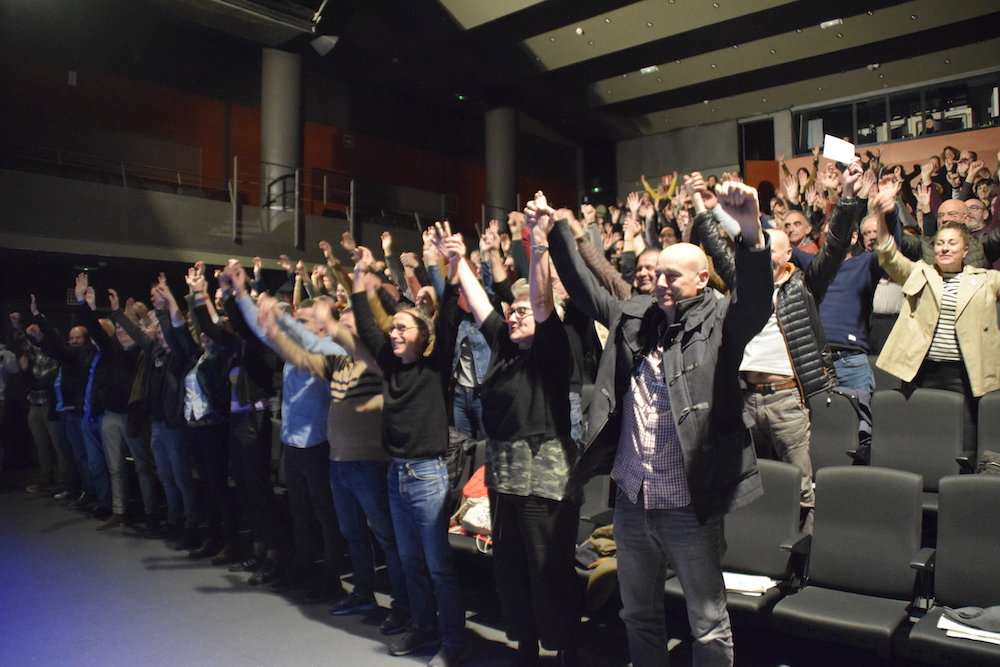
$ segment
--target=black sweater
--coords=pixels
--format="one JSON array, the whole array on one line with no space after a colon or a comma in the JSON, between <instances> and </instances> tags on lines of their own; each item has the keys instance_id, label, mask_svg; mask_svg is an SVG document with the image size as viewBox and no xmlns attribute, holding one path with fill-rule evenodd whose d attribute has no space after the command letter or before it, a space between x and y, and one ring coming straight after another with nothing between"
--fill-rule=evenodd
<instances>
[{"instance_id":1,"label":"black sweater","mask_svg":"<svg viewBox=\"0 0 1000 667\"><path fill-rule=\"evenodd\" d=\"M457 316L457 289L454 284L448 283L440 304L433 351L412 364L406 364L393 354L388 335L379 329L370 310L365 292L350 295L359 337L376 360L384 375L383 395L384 401L382 429L382 445L392 457L409 459L442 457L446 455L448 443L448 421L446 391L451 375L458 321Z\"/></svg>"}]
</instances>

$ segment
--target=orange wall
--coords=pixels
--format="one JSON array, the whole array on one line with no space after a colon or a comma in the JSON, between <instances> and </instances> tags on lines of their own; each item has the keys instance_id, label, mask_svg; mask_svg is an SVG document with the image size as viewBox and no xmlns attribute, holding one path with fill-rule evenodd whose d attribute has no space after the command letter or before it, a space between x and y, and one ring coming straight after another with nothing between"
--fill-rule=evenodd
<instances>
[{"instance_id":1,"label":"orange wall","mask_svg":"<svg viewBox=\"0 0 1000 667\"><path fill-rule=\"evenodd\" d=\"M202 175L208 185L222 189L234 155L250 164L260 159L260 109L236 104L229 104L229 153L226 146L226 102L220 100L110 74L47 61L30 60L0 52L0 97L4 105L25 114L38 114L83 125L103 127L200 147L202 152ZM462 159L353 132L353 148L344 147L344 129L307 121L303 130L303 167L338 172L389 183L459 196L458 226L470 231L481 218L481 206L485 198L485 168L482 162ZM559 194L559 201L576 202L576 189L563 184L543 182L521 175L522 197L540 188ZM252 176L257 170L256 165L240 168L241 181ZM78 71L76 87L67 85L67 71ZM247 203L256 203L256 193L246 188Z\"/></svg>"},{"instance_id":2,"label":"orange wall","mask_svg":"<svg viewBox=\"0 0 1000 667\"><path fill-rule=\"evenodd\" d=\"M1000 143L1000 128L977 129L955 134L949 134L883 144L882 163L886 165L903 164L909 173L914 164L924 164L932 155L941 155L944 148L950 145L962 150L971 150L977 152L979 158L991 172L996 168ZM788 159L786 163L792 174L800 167L811 168L812 156ZM859 152L870 150L874 153L875 144L857 147ZM821 159L821 167L826 161Z\"/></svg>"}]
</instances>

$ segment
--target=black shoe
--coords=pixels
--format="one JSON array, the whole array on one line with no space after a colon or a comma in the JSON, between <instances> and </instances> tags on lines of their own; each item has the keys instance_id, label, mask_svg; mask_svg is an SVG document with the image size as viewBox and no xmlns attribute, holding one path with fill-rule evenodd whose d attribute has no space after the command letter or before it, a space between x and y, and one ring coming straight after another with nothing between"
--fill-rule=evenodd
<instances>
[{"instance_id":1,"label":"black shoe","mask_svg":"<svg viewBox=\"0 0 1000 667\"><path fill-rule=\"evenodd\" d=\"M279 578L281 571L277 562L273 560L264 560L248 579L249 585L259 585L271 583Z\"/></svg>"},{"instance_id":2,"label":"black shoe","mask_svg":"<svg viewBox=\"0 0 1000 667\"><path fill-rule=\"evenodd\" d=\"M389 650L390 654L396 656L401 656L408 655L423 648L436 646L440 643L440 638L437 632L433 631L420 630L411 627L389 644Z\"/></svg>"},{"instance_id":3,"label":"black shoe","mask_svg":"<svg viewBox=\"0 0 1000 667\"><path fill-rule=\"evenodd\" d=\"M256 572L264 561L262 557L253 556L246 559L241 562L230 565L229 572L235 573L246 572Z\"/></svg>"},{"instance_id":4,"label":"black shoe","mask_svg":"<svg viewBox=\"0 0 1000 667\"><path fill-rule=\"evenodd\" d=\"M388 636L400 634L406 630L410 620L410 614L408 610L404 609L390 609L388 614L380 626L380 633Z\"/></svg>"},{"instance_id":5,"label":"black shoe","mask_svg":"<svg viewBox=\"0 0 1000 667\"><path fill-rule=\"evenodd\" d=\"M90 511L96 505L97 501L96 496L85 492L81 492L80 496L75 500L67 505L68 508L83 511Z\"/></svg>"},{"instance_id":6,"label":"black shoe","mask_svg":"<svg viewBox=\"0 0 1000 667\"><path fill-rule=\"evenodd\" d=\"M329 608L330 615L335 616L345 615L370 611L375 609L377 605L373 596L367 597L362 597L353 592Z\"/></svg>"}]
</instances>

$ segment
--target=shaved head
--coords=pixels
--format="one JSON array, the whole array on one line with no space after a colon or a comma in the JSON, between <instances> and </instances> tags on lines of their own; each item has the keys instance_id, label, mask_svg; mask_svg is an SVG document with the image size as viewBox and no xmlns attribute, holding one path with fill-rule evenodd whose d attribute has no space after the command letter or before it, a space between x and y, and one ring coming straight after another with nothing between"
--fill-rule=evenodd
<instances>
[{"instance_id":1,"label":"shaved head","mask_svg":"<svg viewBox=\"0 0 1000 667\"><path fill-rule=\"evenodd\" d=\"M791 243L788 236L785 232L775 229L769 229L765 232L770 236L772 265L775 283L786 273L786 266L792 255L792 250Z\"/></svg>"},{"instance_id":2,"label":"shaved head","mask_svg":"<svg viewBox=\"0 0 1000 667\"><path fill-rule=\"evenodd\" d=\"M661 310L673 321L677 305L680 301L694 297L701 293L707 284L709 277L708 259L703 250L698 246L688 243L677 243L666 248L660 252L656 267L656 283L654 295Z\"/></svg>"}]
</instances>

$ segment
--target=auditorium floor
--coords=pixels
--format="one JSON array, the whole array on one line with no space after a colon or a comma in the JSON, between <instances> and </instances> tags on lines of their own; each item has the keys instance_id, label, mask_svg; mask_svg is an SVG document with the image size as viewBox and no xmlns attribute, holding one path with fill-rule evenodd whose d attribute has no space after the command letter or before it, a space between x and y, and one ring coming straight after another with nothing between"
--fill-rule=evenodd
<instances>
[{"instance_id":1,"label":"auditorium floor","mask_svg":"<svg viewBox=\"0 0 1000 667\"><path fill-rule=\"evenodd\" d=\"M229 573L227 568L189 559L158 541L133 536L119 529L101 533L94 531L97 522L47 497L23 492L31 471L17 470L4 473L0 488L0 664L129 666L234 665L397 667L426 664L429 653L399 658L389 656L377 627L385 610L366 616L329 617L326 604L299 604L293 595L283 595L245 584L247 575ZM918 664L899 660L881 660L872 655L838 646L801 640L778 633L747 629L736 633L736 665L743 667L832 667L852 664L867 667L907 667ZM491 575L481 560L464 554L459 563L468 612L469 667L513 665L514 652L504 638ZM586 622L581 656L585 666L618 667L628 663L621 623L612 620ZM674 642L672 666L690 666L690 644ZM543 653L543 663L556 664L551 653ZM379 595L380 604L387 607L388 597Z\"/></svg>"}]
</instances>

